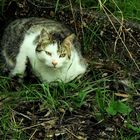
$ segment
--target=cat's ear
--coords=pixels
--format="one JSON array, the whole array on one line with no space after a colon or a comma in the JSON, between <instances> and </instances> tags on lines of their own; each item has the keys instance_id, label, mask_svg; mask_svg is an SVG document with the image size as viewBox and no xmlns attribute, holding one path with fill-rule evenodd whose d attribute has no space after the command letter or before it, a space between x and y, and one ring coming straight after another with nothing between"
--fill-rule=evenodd
<instances>
[{"instance_id":1,"label":"cat's ear","mask_svg":"<svg viewBox=\"0 0 140 140\"><path fill-rule=\"evenodd\" d=\"M40 37L39 35L41 41L43 38L50 40L51 40L52 36L51 34L47 32L47 30L43 28L40 33Z\"/></svg>"},{"instance_id":2,"label":"cat's ear","mask_svg":"<svg viewBox=\"0 0 140 140\"><path fill-rule=\"evenodd\" d=\"M63 40L68 43L73 44L73 42L76 36L73 32L72 34L69 35Z\"/></svg>"},{"instance_id":3,"label":"cat's ear","mask_svg":"<svg viewBox=\"0 0 140 140\"><path fill-rule=\"evenodd\" d=\"M40 36L44 37L44 36L48 35L47 31L43 28L40 33Z\"/></svg>"},{"instance_id":4,"label":"cat's ear","mask_svg":"<svg viewBox=\"0 0 140 140\"><path fill-rule=\"evenodd\" d=\"M74 35L76 34L71 34L65 38L63 42L63 45L66 49L68 56L69 60L71 56L71 51L73 44L73 42L76 36Z\"/></svg>"}]
</instances>

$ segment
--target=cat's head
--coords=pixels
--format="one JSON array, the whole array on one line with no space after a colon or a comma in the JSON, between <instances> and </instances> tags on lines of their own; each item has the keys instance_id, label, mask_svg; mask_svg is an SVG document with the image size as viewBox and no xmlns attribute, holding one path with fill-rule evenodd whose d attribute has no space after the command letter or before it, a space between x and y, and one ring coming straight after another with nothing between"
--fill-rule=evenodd
<instances>
[{"instance_id":1,"label":"cat's head","mask_svg":"<svg viewBox=\"0 0 140 140\"><path fill-rule=\"evenodd\" d=\"M71 58L71 54L73 47L73 41L75 38L75 34L70 34L66 36L61 36L59 33L49 34L43 29L41 32L36 49L36 54L38 59L46 65L46 66L54 68L60 68L64 66L65 66L65 64L69 62Z\"/></svg>"}]
</instances>

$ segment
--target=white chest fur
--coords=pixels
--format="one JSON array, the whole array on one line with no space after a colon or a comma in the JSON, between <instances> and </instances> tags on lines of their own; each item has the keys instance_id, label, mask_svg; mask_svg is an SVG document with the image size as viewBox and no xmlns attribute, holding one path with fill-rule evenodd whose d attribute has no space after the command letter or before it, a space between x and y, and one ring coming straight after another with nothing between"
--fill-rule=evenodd
<instances>
[{"instance_id":1,"label":"white chest fur","mask_svg":"<svg viewBox=\"0 0 140 140\"><path fill-rule=\"evenodd\" d=\"M33 67L33 69L37 76L44 82L48 82L48 83L56 81L64 81L62 82L66 83L72 80L78 76L85 73L86 69L87 66L81 63L78 55L77 52L72 52L76 54L73 54L70 61L62 67L60 68L50 68L44 65L43 63L36 59L36 60L32 67Z\"/></svg>"},{"instance_id":2,"label":"white chest fur","mask_svg":"<svg viewBox=\"0 0 140 140\"><path fill-rule=\"evenodd\" d=\"M20 74L23 75L26 67L26 62L28 57L32 67L32 69L39 79L43 82L48 82L48 83L56 81L62 81L65 83L66 83L72 80L78 76L84 74L86 70L87 66L87 64L83 62L82 64L81 59L83 59L77 52L75 48L71 51L71 58L59 68L49 67L43 62L38 59L36 53L36 46L34 43L34 39L41 33L39 32L36 33L26 34L23 42L20 48L19 54L17 55L15 68L11 71L12 75Z\"/></svg>"}]
</instances>

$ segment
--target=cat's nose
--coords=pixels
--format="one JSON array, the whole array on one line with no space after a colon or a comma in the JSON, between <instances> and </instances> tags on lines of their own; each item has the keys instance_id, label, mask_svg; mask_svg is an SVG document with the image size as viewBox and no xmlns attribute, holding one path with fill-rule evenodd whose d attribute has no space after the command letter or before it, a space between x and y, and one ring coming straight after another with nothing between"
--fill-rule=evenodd
<instances>
[{"instance_id":1,"label":"cat's nose","mask_svg":"<svg viewBox=\"0 0 140 140\"><path fill-rule=\"evenodd\" d=\"M58 62L54 60L53 59L52 63L55 67L56 66Z\"/></svg>"}]
</instances>

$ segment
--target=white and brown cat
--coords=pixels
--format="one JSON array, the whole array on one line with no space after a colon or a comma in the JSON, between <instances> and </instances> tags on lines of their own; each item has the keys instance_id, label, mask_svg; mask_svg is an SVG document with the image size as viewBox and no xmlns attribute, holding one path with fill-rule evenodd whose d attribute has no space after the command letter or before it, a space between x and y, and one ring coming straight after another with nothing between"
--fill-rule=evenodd
<instances>
[{"instance_id":1,"label":"white and brown cat","mask_svg":"<svg viewBox=\"0 0 140 140\"><path fill-rule=\"evenodd\" d=\"M57 81L61 81L66 83L85 73L87 68L87 64L84 58L82 57L80 49L80 45L74 33L73 33L67 28L64 25L52 20L50 20L43 18L35 18L31 18L19 19L12 22L6 29L3 36L1 45L3 49L2 53L6 61L6 63L10 71L10 76L15 76L24 77L26 67L28 67L27 62L29 61L31 65L31 68L35 75L43 82L48 82L48 83Z\"/></svg>"}]
</instances>

